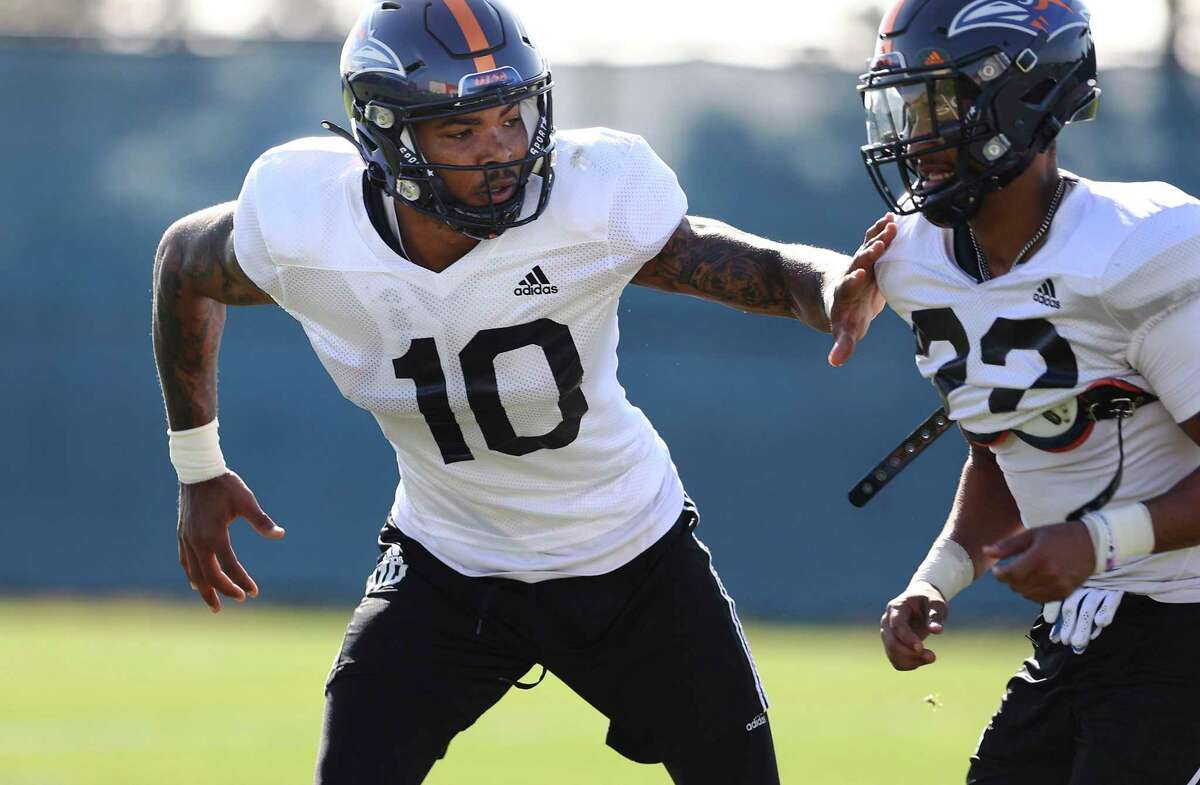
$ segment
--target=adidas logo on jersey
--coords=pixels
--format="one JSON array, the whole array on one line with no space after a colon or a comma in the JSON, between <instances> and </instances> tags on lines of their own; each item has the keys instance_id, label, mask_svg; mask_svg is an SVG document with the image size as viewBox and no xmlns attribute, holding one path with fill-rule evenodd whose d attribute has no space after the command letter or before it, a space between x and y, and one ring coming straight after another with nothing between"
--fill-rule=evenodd
<instances>
[{"instance_id":1,"label":"adidas logo on jersey","mask_svg":"<svg viewBox=\"0 0 1200 785\"><path fill-rule=\"evenodd\" d=\"M1061 303L1057 298L1054 284L1051 279L1046 279L1040 286L1033 296L1034 302L1056 309L1061 309Z\"/></svg>"},{"instance_id":2,"label":"adidas logo on jersey","mask_svg":"<svg viewBox=\"0 0 1200 785\"><path fill-rule=\"evenodd\" d=\"M557 286L553 286L539 266L534 266L531 272L520 282L514 290L516 296L530 295L556 294L559 290Z\"/></svg>"}]
</instances>

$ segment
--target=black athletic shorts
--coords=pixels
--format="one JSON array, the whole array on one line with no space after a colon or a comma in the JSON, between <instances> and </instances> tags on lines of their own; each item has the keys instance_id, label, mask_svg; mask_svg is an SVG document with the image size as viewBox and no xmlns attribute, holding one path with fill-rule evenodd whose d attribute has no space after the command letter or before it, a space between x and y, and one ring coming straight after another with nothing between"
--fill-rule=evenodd
<instances>
[{"instance_id":1,"label":"black athletic shorts","mask_svg":"<svg viewBox=\"0 0 1200 785\"><path fill-rule=\"evenodd\" d=\"M606 743L633 761L664 764L675 782L687 785L774 785L778 780L765 699L736 610L712 567L709 553L692 532L698 519L690 503L671 530L641 555L614 572L594 577L565 578L530 584L502 578L467 578L442 563L421 546L389 526L380 542L384 553L349 626L326 687L326 714L316 780L319 785L414 785L421 782L456 734L467 728L537 663L545 667L611 720Z\"/></svg>"},{"instance_id":2,"label":"black athletic shorts","mask_svg":"<svg viewBox=\"0 0 1200 785\"><path fill-rule=\"evenodd\" d=\"M1200 781L1200 604L1165 604L1140 595L1125 594L1112 624L1080 654L1049 640L1050 625L1039 619L1029 633L1035 651L1009 683L1002 705L982 735L967 778L968 785L1197 785Z\"/></svg>"}]
</instances>

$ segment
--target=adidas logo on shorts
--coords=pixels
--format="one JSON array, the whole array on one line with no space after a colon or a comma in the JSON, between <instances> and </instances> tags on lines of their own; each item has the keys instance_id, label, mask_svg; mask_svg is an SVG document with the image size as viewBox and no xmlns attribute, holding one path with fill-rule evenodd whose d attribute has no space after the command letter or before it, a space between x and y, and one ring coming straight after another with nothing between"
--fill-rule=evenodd
<instances>
[{"instance_id":1,"label":"adidas logo on shorts","mask_svg":"<svg viewBox=\"0 0 1200 785\"><path fill-rule=\"evenodd\" d=\"M518 296L529 295L555 294L559 291L558 287L552 285L539 265L533 267L532 271L520 282L514 290L514 294Z\"/></svg>"},{"instance_id":2,"label":"adidas logo on shorts","mask_svg":"<svg viewBox=\"0 0 1200 785\"><path fill-rule=\"evenodd\" d=\"M1051 279L1046 279L1034 294L1033 299L1038 303L1056 309L1061 309L1061 303L1057 298L1054 284Z\"/></svg>"},{"instance_id":3,"label":"adidas logo on shorts","mask_svg":"<svg viewBox=\"0 0 1200 785\"><path fill-rule=\"evenodd\" d=\"M374 571L368 579L365 591L366 595L391 589L400 583L406 575L407 567L400 544L392 544L380 558Z\"/></svg>"},{"instance_id":4,"label":"adidas logo on shorts","mask_svg":"<svg viewBox=\"0 0 1200 785\"><path fill-rule=\"evenodd\" d=\"M767 717L765 713L762 713L745 726L748 733L766 724L767 722Z\"/></svg>"}]
</instances>

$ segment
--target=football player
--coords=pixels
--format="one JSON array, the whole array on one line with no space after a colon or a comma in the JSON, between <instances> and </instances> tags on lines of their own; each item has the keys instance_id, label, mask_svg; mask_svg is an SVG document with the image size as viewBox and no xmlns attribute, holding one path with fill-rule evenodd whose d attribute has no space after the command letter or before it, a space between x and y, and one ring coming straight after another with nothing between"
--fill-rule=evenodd
<instances>
[{"instance_id":1,"label":"football player","mask_svg":"<svg viewBox=\"0 0 1200 785\"><path fill-rule=\"evenodd\" d=\"M171 456L180 478L179 558L188 580L215 613L224 595L241 601L259 591L231 549L227 527L239 515L270 539L284 536L237 474L227 469L217 440L216 367L226 305L277 304L301 322L314 350L346 398L372 413L395 450L402 480L379 542L382 551L329 676L318 784L420 783L455 735L473 723L537 662L611 719L608 743L635 762L663 763L677 784L778 782L765 699L737 613L694 530L697 520L666 447L617 382L617 301L628 282L714 300L750 312L794 318L835 335L831 362L844 362L883 303L869 269L895 233L887 219L874 226L854 260L810 247L776 244L686 212L687 202L674 174L640 137L604 129L554 132L551 74L515 14L493 0L406 0L369 6L344 44L340 74L350 129L269 150L252 166L238 200L183 219L166 232L156 260L154 347L168 414Z\"/></svg>"},{"instance_id":2,"label":"football player","mask_svg":"<svg viewBox=\"0 0 1200 785\"><path fill-rule=\"evenodd\" d=\"M972 758L967 782L1012 785L1196 784L1200 776L1200 548L1200 203L1167 183L1101 183L1058 169L1055 144L1064 125L1093 118L1100 93L1089 12L1081 0L911 0L896 3L883 21L871 69L859 82L869 129L863 159L887 205L899 214L897 238L876 268L880 289L916 334L917 369L932 382L971 445L946 526L905 590L888 604L880 624L885 651L896 670L912 670L936 661L926 637L943 631L951 598L988 570L1018 593L1045 606L1030 634L1034 652L1017 673Z\"/></svg>"}]
</instances>

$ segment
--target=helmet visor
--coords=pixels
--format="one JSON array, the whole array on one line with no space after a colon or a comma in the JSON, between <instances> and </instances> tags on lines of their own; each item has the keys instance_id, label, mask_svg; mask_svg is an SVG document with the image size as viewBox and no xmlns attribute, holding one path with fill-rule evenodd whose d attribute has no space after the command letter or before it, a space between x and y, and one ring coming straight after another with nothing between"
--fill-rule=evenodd
<instances>
[{"instance_id":1,"label":"helmet visor","mask_svg":"<svg viewBox=\"0 0 1200 785\"><path fill-rule=\"evenodd\" d=\"M869 146L907 144L946 136L948 131L958 127L964 117L964 102L958 79L944 78L866 88L863 92Z\"/></svg>"}]
</instances>

